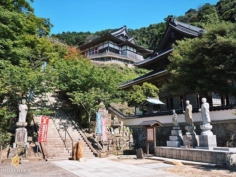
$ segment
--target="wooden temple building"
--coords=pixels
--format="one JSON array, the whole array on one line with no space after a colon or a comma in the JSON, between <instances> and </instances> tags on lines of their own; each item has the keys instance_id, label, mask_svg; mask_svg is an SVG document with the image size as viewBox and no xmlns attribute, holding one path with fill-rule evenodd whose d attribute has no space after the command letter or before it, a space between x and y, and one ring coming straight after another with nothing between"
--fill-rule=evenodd
<instances>
[{"instance_id":1,"label":"wooden temple building","mask_svg":"<svg viewBox=\"0 0 236 177\"><path fill-rule=\"evenodd\" d=\"M137 62L144 61L143 57L147 55L152 53L152 51L146 49L141 46L138 45L133 37L131 37L127 30L127 26L124 26L110 33L108 33L100 37L94 39L80 46L79 47L79 48L84 56L90 59L92 62L97 63L112 63L123 64L132 65Z\"/></svg>"},{"instance_id":2,"label":"wooden temple building","mask_svg":"<svg viewBox=\"0 0 236 177\"><path fill-rule=\"evenodd\" d=\"M204 29L187 24L177 21L174 19L170 19L168 23L166 31L164 36L162 40L150 57L144 60L135 63L134 65L140 68L144 68L152 71L149 72L149 73L130 81L125 83L120 86L121 89L128 90L131 86L136 85L140 85L145 82L151 83L155 85L159 88L161 88L163 83L166 82L170 75L166 69L169 63L168 57L173 50L172 46L176 40L180 40L184 38L192 38L199 37L202 33L206 32ZM162 112L169 111L175 109L180 112L184 109L181 108L185 107L185 101L189 100L193 107L193 111L198 112L198 109L201 103L199 103L202 97L207 97L207 100L210 104L213 107L225 105L230 105L235 104L235 97L228 95L219 95L213 92L209 92L208 95L199 95L196 93L182 93L178 95L172 95L168 93L160 92L159 94L159 98L164 104L153 108L153 112Z\"/></svg>"}]
</instances>

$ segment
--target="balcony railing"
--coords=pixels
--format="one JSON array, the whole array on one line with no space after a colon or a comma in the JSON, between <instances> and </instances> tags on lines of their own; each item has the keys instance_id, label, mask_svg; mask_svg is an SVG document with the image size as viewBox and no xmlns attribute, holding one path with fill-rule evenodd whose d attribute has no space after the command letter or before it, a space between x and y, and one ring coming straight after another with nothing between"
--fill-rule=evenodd
<instances>
[{"instance_id":1,"label":"balcony railing","mask_svg":"<svg viewBox=\"0 0 236 177\"><path fill-rule=\"evenodd\" d=\"M92 59L100 57L115 57L120 59L127 60L135 62L143 60L143 57L140 55L133 53L132 55L134 56L128 55L130 56L127 56L128 52L126 55L122 54L119 54L111 52L105 52L103 53L94 54L90 55L87 55L87 58Z\"/></svg>"}]
</instances>

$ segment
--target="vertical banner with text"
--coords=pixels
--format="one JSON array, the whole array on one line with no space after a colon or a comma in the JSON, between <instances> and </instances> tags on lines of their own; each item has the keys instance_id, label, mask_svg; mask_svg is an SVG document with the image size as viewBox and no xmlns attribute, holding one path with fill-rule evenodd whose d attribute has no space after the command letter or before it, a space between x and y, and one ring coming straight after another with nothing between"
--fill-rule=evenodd
<instances>
[{"instance_id":1,"label":"vertical banner with text","mask_svg":"<svg viewBox=\"0 0 236 177\"><path fill-rule=\"evenodd\" d=\"M43 116L42 115L41 120L39 131L39 137L38 141L41 142L46 142L47 138L48 127L49 121L49 116Z\"/></svg>"},{"instance_id":2,"label":"vertical banner with text","mask_svg":"<svg viewBox=\"0 0 236 177\"><path fill-rule=\"evenodd\" d=\"M96 133L97 135L101 135L102 133L102 117L100 112L97 112L96 115Z\"/></svg>"}]
</instances>

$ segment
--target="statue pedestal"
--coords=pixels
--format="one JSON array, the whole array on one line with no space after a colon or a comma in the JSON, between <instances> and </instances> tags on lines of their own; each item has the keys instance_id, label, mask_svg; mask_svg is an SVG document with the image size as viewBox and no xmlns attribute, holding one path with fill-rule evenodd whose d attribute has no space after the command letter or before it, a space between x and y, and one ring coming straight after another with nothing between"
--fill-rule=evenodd
<instances>
[{"instance_id":1,"label":"statue pedestal","mask_svg":"<svg viewBox=\"0 0 236 177\"><path fill-rule=\"evenodd\" d=\"M199 145L200 147L204 147L208 148L217 147L216 136L215 134L214 136L211 130L212 129L212 125L208 124L209 125L201 125L200 127L202 130L201 135L199 135Z\"/></svg>"},{"instance_id":2,"label":"statue pedestal","mask_svg":"<svg viewBox=\"0 0 236 177\"><path fill-rule=\"evenodd\" d=\"M191 125L189 126L185 126L185 128L186 132L187 130L186 135L183 136L183 144L186 146L191 146L193 147L198 146L199 142L199 138L198 135L196 135L195 131L194 131L196 127L195 126L191 126Z\"/></svg>"},{"instance_id":3,"label":"statue pedestal","mask_svg":"<svg viewBox=\"0 0 236 177\"><path fill-rule=\"evenodd\" d=\"M170 141L167 141L167 147L180 147L181 144L182 146L183 140L182 131L181 131L179 126L175 126L174 126L172 131L171 129L171 136L169 136Z\"/></svg>"},{"instance_id":4,"label":"statue pedestal","mask_svg":"<svg viewBox=\"0 0 236 177\"><path fill-rule=\"evenodd\" d=\"M202 125L201 124L200 129L202 129L201 135L213 135L212 130L211 132L212 126L213 125L208 124L210 125Z\"/></svg>"},{"instance_id":5,"label":"statue pedestal","mask_svg":"<svg viewBox=\"0 0 236 177\"><path fill-rule=\"evenodd\" d=\"M23 147L27 146L28 148L29 144L27 142L27 129L24 127L27 126L27 122L17 122L16 125L18 128L16 129L15 138L15 143L13 143L13 148L15 148L19 146L19 147Z\"/></svg>"}]
</instances>

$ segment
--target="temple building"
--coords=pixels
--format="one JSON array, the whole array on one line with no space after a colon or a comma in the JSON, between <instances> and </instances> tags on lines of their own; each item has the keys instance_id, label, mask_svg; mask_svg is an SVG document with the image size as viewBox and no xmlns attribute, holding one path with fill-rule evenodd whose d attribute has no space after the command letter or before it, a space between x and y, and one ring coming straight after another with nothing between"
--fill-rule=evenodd
<instances>
[{"instance_id":1,"label":"temple building","mask_svg":"<svg viewBox=\"0 0 236 177\"><path fill-rule=\"evenodd\" d=\"M137 44L134 38L130 36L127 30L126 26L124 26L120 28L119 29L112 32L96 38L80 46L79 47L79 48L84 56L88 58L94 63L112 63L132 65L137 62L143 61L144 59L143 57L147 55L152 53L152 51L146 49L141 46L137 45Z\"/></svg>"},{"instance_id":2,"label":"temple building","mask_svg":"<svg viewBox=\"0 0 236 177\"><path fill-rule=\"evenodd\" d=\"M169 63L168 57L173 50L172 46L176 40L180 40L186 38L192 38L199 37L202 33L206 32L204 29L187 24L177 21L174 19L170 19L164 36L162 40L150 57L144 60L135 63L134 65L140 68L144 68L152 71L151 72L135 79L125 83L120 86L121 89L128 90L131 86L136 85L140 85L145 82L151 83L155 85L159 88L161 88L163 83L167 81L170 76L166 69ZM199 95L196 93L182 93L178 95L173 95L163 92L159 92L159 100L166 104L163 104L156 108L153 108L154 112L164 111L173 110L171 109L181 110L185 105L185 101L189 100L193 107L193 111L198 112L200 104L201 97L206 97L206 95ZM209 92L207 98L208 101L212 107L235 104L235 97L228 95L219 95L213 92Z\"/></svg>"}]
</instances>

